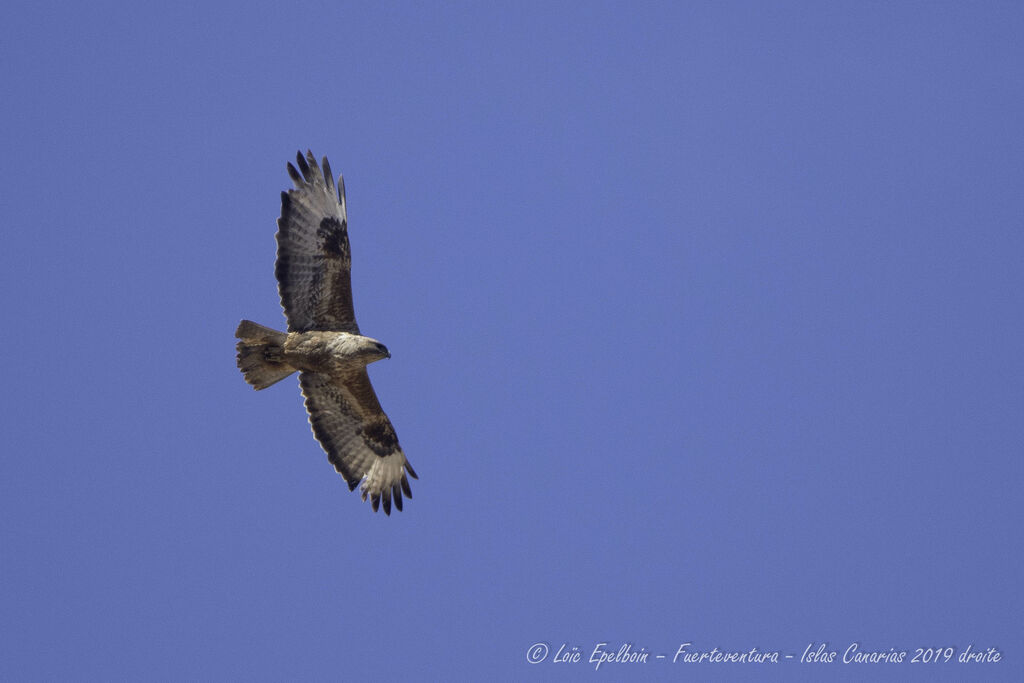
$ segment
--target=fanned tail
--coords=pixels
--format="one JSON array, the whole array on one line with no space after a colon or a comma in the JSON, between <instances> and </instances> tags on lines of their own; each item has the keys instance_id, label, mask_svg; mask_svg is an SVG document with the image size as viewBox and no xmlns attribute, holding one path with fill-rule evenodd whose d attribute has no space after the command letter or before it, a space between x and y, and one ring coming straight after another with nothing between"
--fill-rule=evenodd
<instances>
[{"instance_id":1,"label":"fanned tail","mask_svg":"<svg viewBox=\"0 0 1024 683\"><path fill-rule=\"evenodd\" d=\"M263 389L274 384L297 370L283 360L283 345L287 337L285 333L263 326L248 320L242 320L234 335L241 340L236 344L237 354L237 364L247 382L257 390Z\"/></svg>"}]
</instances>

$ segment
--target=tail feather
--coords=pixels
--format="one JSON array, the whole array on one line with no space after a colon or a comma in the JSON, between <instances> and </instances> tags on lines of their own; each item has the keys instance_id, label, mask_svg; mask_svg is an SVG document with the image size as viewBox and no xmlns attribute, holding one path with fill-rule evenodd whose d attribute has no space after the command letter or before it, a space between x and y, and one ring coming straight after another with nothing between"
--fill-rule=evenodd
<instances>
[{"instance_id":1,"label":"tail feather","mask_svg":"<svg viewBox=\"0 0 1024 683\"><path fill-rule=\"evenodd\" d=\"M286 334L247 320L242 320L234 335L241 340L236 344L237 354L237 364L247 382L257 390L263 389L287 377L297 370L283 360L283 345L287 337Z\"/></svg>"}]
</instances>

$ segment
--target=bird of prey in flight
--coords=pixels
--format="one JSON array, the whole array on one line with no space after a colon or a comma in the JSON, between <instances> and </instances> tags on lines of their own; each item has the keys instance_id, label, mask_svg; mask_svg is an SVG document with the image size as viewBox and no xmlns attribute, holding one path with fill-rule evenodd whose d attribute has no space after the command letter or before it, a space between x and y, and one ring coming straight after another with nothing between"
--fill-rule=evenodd
<instances>
[{"instance_id":1,"label":"bird of prey in flight","mask_svg":"<svg viewBox=\"0 0 1024 683\"><path fill-rule=\"evenodd\" d=\"M237 329L237 364L247 382L259 391L298 371L312 432L352 491L361 482L362 500L369 498L375 512L382 505L389 516L393 505L402 511L404 497L412 497L407 475L418 478L400 447L394 428L381 407L365 368L368 364L391 355L381 342L361 334L355 318L351 287L351 260L343 176L338 177L337 189L326 156L319 165L311 152L296 155L296 166L286 165L295 188L282 193L281 215L278 219L276 273L282 307L288 324L285 333L243 319Z\"/></svg>"}]
</instances>

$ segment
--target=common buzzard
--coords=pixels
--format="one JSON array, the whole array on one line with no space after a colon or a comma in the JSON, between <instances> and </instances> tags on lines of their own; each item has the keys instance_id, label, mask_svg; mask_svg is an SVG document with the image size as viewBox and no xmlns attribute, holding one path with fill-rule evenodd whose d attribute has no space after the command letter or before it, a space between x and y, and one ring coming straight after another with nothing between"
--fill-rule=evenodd
<instances>
[{"instance_id":1,"label":"common buzzard","mask_svg":"<svg viewBox=\"0 0 1024 683\"><path fill-rule=\"evenodd\" d=\"M403 496L412 497L407 475L418 478L399 445L395 430L381 407L368 376L366 366L391 354L378 340L361 335L354 314L350 277L351 259L343 176L338 177L337 191L326 156L319 166L311 151L296 157L298 169L290 163L286 166L296 188L282 193L281 216L278 220L276 274L288 330L286 334L243 319L237 329L237 364L247 382L260 391L297 371L313 434L352 491L361 481L362 500L370 499L375 512L383 499L384 512L390 515L392 503L402 511Z\"/></svg>"}]
</instances>

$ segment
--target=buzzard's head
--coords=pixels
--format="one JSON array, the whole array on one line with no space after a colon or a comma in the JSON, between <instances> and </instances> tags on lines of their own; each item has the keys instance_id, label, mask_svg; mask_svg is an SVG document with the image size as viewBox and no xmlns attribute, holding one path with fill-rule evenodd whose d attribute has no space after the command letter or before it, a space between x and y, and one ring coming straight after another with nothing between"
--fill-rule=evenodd
<instances>
[{"instance_id":1,"label":"buzzard's head","mask_svg":"<svg viewBox=\"0 0 1024 683\"><path fill-rule=\"evenodd\" d=\"M334 336L327 344L327 352L344 366L349 366L361 364L368 364L384 358L390 358L390 354L387 348L377 340L357 334L340 332L338 333L327 333Z\"/></svg>"},{"instance_id":2,"label":"buzzard's head","mask_svg":"<svg viewBox=\"0 0 1024 683\"><path fill-rule=\"evenodd\" d=\"M360 355L366 359L367 364L386 358L390 358L391 354L385 345L371 338L364 337L360 349Z\"/></svg>"}]
</instances>

